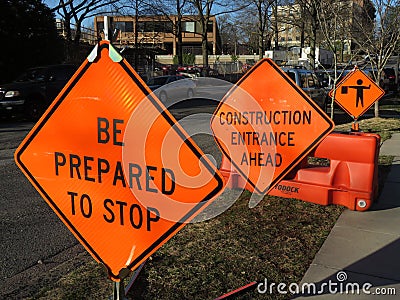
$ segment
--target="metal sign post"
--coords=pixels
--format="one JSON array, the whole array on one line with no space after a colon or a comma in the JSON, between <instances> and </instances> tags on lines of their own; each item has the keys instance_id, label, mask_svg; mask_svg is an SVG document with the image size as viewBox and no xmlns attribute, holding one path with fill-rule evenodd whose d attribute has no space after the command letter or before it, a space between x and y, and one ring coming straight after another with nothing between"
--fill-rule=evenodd
<instances>
[{"instance_id":1,"label":"metal sign post","mask_svg":"<svg viewBox=\"0 0 400 300\"><path fill-rule=\"evenodd\" d=\"M113 282L113 294L110 300L127 300L123 283L123 280L119 281L121 282Z\"/></svg>"},{"instance_id":2,"label":"metal sign post","mask_svg":"<svg viewBox=\"0 0 400 300\"><path fill-rule=\"evenodd\" d=\"M108 16L104 16L104 40L109 41L109 31L108 22L109 24L108 20L109 22Z\"/></svg>"}]
</instances>

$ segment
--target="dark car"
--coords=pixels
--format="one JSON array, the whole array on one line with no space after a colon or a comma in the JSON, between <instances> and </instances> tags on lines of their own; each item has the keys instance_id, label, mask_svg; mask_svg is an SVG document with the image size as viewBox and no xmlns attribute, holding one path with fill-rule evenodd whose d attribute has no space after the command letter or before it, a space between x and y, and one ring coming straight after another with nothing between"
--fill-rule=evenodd
<instances>
[{"instance_id":1,"label":"dark car","mask_svg":"<svg viewBox=\"0 0 400 300\"><path fill-rule=\"evenodd\" d=\"M383 76L382 86L385 91L392 91L396 92L398 89L398 87L396 83L396 76L395 69L393 68L387 67L383 69Z\"/></svg>"},{"instance_id":2,"label":"dark car","mask_svg":"<svg viewBox=\"0 0 400 300\"><path fill-rule=\"evenodd\" d=\"M322 87L328 92L333 89L335 81L336 78L336 84L336 85L350 72L354 69L337 69L336 72L336 77L335 79L335 71L332 69L328 69L326 70L319 70L315 71L315 73Z\"/></svg>"},{"instance_id":3,"label":"dark car","mask_svg":"<svg viewBox=\"0 0 400 300\"><path fill-rule=\"evenodd\" d=\"M395 69L390 67L386 67L382 70L380 78L379 85L379 86L387 92L392 91L396 92L398 89L398 87L396 83L396 78ZM372 68L366 68L362 70L374 80L377 75L377 70Z\"/></svg>"},{"instance_id":4,"label":"dark car","mask_svg":"<svg viewBox=\"0 0 400 300\"><path fill-rule=\"evenodd\" d=\"M0 114L7 116L11 116L22 113L26 117L31 120L37 120L59 93L78 68L73 65L52 65L34 68L28 70L17 78L14 82L6 84L0 85Z\"/></svg>"},{"instance_id":5,"label":"dark car","mask_svg":"<svg viewBox=\"0 0 400 300\"><path fill-rule=\"evenodd\" d=\"M321 85L314 71L300 68L282 68L285 73L300 87L305 91L314 102L323 109L326 110L327 100L327 93L325 89Z\"/></svg>"}]
</instances>

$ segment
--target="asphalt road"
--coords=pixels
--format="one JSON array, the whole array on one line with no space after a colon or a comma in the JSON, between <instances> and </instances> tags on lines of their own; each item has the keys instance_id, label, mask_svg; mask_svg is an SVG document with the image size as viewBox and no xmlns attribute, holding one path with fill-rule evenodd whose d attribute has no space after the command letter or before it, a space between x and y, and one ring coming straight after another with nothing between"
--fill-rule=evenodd
<instances>
[{"instance_id":1,"label":"asphalt road","mask_svg":"<svg viewBox=\"0 0 400 300\"><path fill-rule=\"evenodd\" d=\"M0 289L0 295L6 295L8 290L7 285L12 282L13 277L37 264L49 261L52 257L77 244L76 240L36 191L15 164L13 157L14 151L33 125L33 123L21 122L10 122L0 121L0 203L1 207L0 216L0 228L1 232L0 241L0 274L1 278ZM24 282L19 282L18 285L24 285Z\"/></svg>"}]
</instances>

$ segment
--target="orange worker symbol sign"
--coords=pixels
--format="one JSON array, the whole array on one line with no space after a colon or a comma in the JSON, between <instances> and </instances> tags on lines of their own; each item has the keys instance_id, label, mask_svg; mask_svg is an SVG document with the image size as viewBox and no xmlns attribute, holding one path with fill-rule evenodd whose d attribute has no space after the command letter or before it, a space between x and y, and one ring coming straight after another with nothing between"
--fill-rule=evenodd
<instances>
[{"instance_id":1,"label":"orange worker symbol sign","mask_svg":"<svg viewBox=\"0 0 400 300\"><path fill-rule=\"evenodd\" d=\"M299 87L270 59L264 59L257 63L226 95L214 113L211 124L218 145L223 153L231 162L234 167L247 181L249 187L259 193L264 194L278 183L291 170L328 134L333 130L334 126L333 122L303 90Z\"/></svg>"},{"instance_id":2,"label":"orange worker symbol sign","mask_svg":"<svg viewBox=\"0 0 400 300\"><path fill-rule=\"evenodd\" d=\"M15 152L15 158L18 165L54 211L97 261L106 265L110 278L117 282L138 266L208 205L223 187L223 181L215 167L160 102L131 67L107 41L99 43Z\"/></svg>"},{"instance_id":3,"label":"orange worker symbol sign","mask_svg":"<svg viewBox=\"0 0 400 300\"><path fill-rule=\"evenodd\" d=\"M346 77L342 79L336 87L335 100L345 111L356 119L363 114L377 101L385 94L384 90L379 87L372 79L359 69L356 69L348 73ZM329 97L333 97L334 90L330 90Z\"/></svg>"}]
</instances>

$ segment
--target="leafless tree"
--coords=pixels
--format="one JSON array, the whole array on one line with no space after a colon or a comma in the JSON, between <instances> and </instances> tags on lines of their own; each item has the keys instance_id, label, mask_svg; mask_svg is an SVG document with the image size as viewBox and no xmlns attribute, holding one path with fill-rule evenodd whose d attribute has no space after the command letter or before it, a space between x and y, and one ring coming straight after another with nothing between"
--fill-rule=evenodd
<instances>
[{"instance_id":1,"label":"leafless tree","mask_svg":"<svg viewBox=\"0 0 400 300\"><path fill-rule=\"evenodd\" d=\"M257 20L257 29L258 47L259 59L262 59L264 54L265 48L265 41L266 39L270 40L270 34L268 30L271 24L270 20L272 11L271 10L273 3L277 2L274 0L251 0L251 3L254 8L256 8Z\"/></svg>"},{"instance_id":2,"label":"leafless tree","mask_svg":"<svg viewBox=\"0 0 400 300\"><path fill-rule=\"evenodd\" d=\"M384 69L389 59L393 54L400 39L400 4L399 0L372 0L364 2L364 5L357 8L364 12L363 14L364 18L355 18L354 26L356 35L353 35L353 40L356 42L360 49L364 51L370 59L370 63L373 70L373 76L376 83L380 85ZM375 104L374 111L375 117L379 117L379 105L377 101ZM364 24L371 24L374 26L367 26Z\"/></svg>"},{"instance_id":3,"label":"leafless tree","mask_svg":"<svg viewBox=\"0 0 400 300\"><path fill-rule=\"evenodd\" d=\"M66 31L66 38L68 41L73 40L76 44L80 42L82 31L82 24L85 19L90 18L99 13L100 9L116 4L120 0L60 0L58 5L56 5L52 10L56 10L63 19ZM72 38L71 29L71 25L74 21L75 33Z\"/></svg>"},{"instance_id":4,"label":"leafless tree","mask_svg":"<svg viewBox=\"0 0 400 300\"><path fill-rule=\"evenodd\" d=\"M336 91L335 87L339 79L343 74L345 66L342 65L340 71L338 67L340 59L343 63L343 59L344 43L349 46L348 41L351 31L349 24L351 19L351 7L349 7L349 1L340 1L328 0L321 3L320 8L317 12L317 18L319 25L319 32L321 36L321 43L325 48L333 53L333 73L329 74L332 80L333 91L330 103L329 103L331 110L331 119L334 115L334 100L336 95ZM355 53L353 53L347 64L354 59Z\"/></svg>"},{"instance_id":5,"label":"leafless tree","mask_svg":"<svg viewBox=\"0 0 400 300\"><path fill-rule=\"evenodd\" d=\"M304 22L301 17L300 19L298 15L294 16L290 14L288 19L287 17L283 18L282 19L278 12L278 8L281 6L287 6L285 7L293 6L293 5L292 1L284 0L275 0L271 2L272 4L271 28L271 29L274 39L274 43L273 47L276 49L280 48L279 47L279 36L283 29L279 27L279 24L289 24L294 25L298 24L298 21L302 21L304 24ZM303 29L302 33L305 30Z\"/></svg>"},{"instance_id":6,"label":"leafless tree","mask_svg":"<svg viewBox=\"0 0 400 300\"><path fill-rule=\"evenodd\" d=\"M178 59L178 64L181 65L183 64L183 51L182 47L183 31L183 18L184 14L188 12L187 8L188 0L164 0L156 3L149 1L148 4L156 13L165 17L172 25L173 30L173 34L176 38L176 55Z\"/></svg>"},{"instance_id":7,"label":"leafless tree","mask_svg":"<svg viewBox=\"0 0 400 300\"><path fill-rule=\"evenodd\" d=\"M200 26L200 33L202 41L202 46L203 66L208 68L208 47L207 26L210 20L211 16L218 16L218 15L230 13L238 11L247 6L234 1L216 0L187 0L192 4L197 16L197 21Z\"/></svg>"},{"instance_id":8,"label":"leafless tree","mask_svg":"<svg viewBox=\"0 0 400 300\"><path fill-rule=\"evenodd\" d=\"M302 40L304 40L305 33L309 37L310 52L310 63L312 68L315 68L316 64L316 51L318 35L319 26L318 17L318 12L321 8L321 4L325 1L317 0L297 0L297 2L300 6L300 14L302 19L300 23L302 35Z\"/></svg>"},{"instance_id":9,"label":"leafless tree","mask_svg":"<svg viewBox=\"0 0 400 300\"><path fill-rule=\"evenodd\" d=\"M133 24L134 42L133 65L136 70L138 69L139 61L139 43L140 45L139 36L139 30L138 26L140 17L145 14L154 13L154 11L146 0L120 0L115 10L121 14L129 16L133 16L134 20Z\"/></svg>"}]
</instances>

